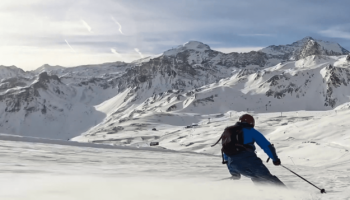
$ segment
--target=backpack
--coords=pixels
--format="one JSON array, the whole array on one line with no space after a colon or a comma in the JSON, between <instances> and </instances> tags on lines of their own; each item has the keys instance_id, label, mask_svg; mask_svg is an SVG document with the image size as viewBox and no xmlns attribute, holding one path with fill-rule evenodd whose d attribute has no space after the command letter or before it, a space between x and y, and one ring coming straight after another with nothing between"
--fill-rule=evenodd
<instances>
[{"instance_id":1,"label":"backpack","mask_svg":"<svg viewBox=\"0 0 350 200\"><path fill-rule=\"evenodd\" d=\"M220 138L212 147L219 143L221 139L222 141L222 149L221 147L222 159L223 159L222 164L226 164L227 162L224 158L224 153L229 156L235 155L242 151L245 151L250 150L248 146L244 145L243 128L243 127L238 124L236 124L236 125L225 128L225 129Z\"/></svg>"}]
</instances>

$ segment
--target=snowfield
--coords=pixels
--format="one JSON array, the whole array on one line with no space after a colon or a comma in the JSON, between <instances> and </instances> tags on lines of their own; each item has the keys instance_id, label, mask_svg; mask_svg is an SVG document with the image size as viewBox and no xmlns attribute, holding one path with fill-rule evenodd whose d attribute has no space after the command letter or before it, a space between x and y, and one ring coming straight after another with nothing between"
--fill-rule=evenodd
<instances>
[{"instance_id":1,"label":"snowfield","mask_svg":"<svg viewBox=\"0 0 350 200\"><path fill-rule=\"evenodd\" d=\"M217 181L223 177L227 177L226 169L219 163L217 158L212 156L177 153L117 149L111 150L96 148L85 148L70 146L51 145L45 144L7 141L2 143L1 150L1 163L2 173L0 179L3 184L0 194L1 199L109 199L113 198L122 199L190 199L194 198L209 199L217 197L221 199L232 199L231 192L236 191L236 197L256 198L264 196L268 199L299 199L304 196L315 195L309 192L294 190L289 191L271 188L256 188L249 180L244 179L236 183L229 180Z\"/></svg>"},{"instance_id":2,"label":"snowfield","mask_svg":"<svg viewBox=\"0 0 350 200\"><path fill-rule=\"evenodd\" d=\"M257 187L246 177L238 181L220 180L229 176L226 166L221 164L221 158L219 154L219 145L214 148L209 147L219 136L224 127L233 123L239 113L224 116L213 119L209 124L199 121L199 126L159 137L160 147L141 147L148 146L145 141L133 146L114 146L98 144L79 143L68 141L0 135L1 171L0 179L3 184L0 194L1 199L102 199L194 199L232 199L234 193L234 198L241 199L346 199L350 198L349 186L350 176L350 151L348 127L349 110L313 112L304 111L284 113L271 113L255 114L257 121L257 129L261 130L267 138L275 144L279 156L283 164L301 175L321 188L325 188L328 194L320 194L319 191L280 166L274 166L271 162L266 164L272 173L277 176L288 186L289 190L267 187ZM267 157L258 147L258 155L264 162ZM171 151L166 149L173 149L177 151Z\"/></svg>"}]
</instances>

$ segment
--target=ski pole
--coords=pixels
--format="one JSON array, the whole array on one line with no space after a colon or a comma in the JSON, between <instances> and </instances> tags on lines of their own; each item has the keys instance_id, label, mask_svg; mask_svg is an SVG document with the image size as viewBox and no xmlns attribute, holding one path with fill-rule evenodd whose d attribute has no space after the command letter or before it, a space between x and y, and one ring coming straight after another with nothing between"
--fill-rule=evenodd
<instances>
[{"instance_id":1,"label":"ski pole","mask_svg":"<svg viewBox=\"0 0 350 200\"><path fill-rule=\"evenodd\" d=\"M320 190L321 193L326 193L325 189L321 189L310 182L296 173L286 167L281 164L282 167L288 170L294 174L302 179L310 184L316 188Z\"/></svg>"}]
</instances>

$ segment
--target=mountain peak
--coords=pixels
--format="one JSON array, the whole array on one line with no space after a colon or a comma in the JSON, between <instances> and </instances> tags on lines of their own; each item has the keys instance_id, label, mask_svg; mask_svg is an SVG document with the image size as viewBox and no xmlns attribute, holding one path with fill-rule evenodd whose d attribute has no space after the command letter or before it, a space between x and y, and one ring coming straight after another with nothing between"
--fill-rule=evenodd
<instances>
[{"instance_id":1,"label":"mountain peak","mask_svg":"<svg viewBox=\"0 0 350 200\"><path fill-rule=\"evenodd\" d=\"M201 50L210 50L210 47L207 45L201 42L197 41L190 41L182 45L183 48L196 50L200 49Z\"/></svg>"},{"instance_id":2,"label":"mountain peak","mask_svg":"<svg viewBox=\"0 0 350 200\"><path fill-rule=\"evenodd\" d=\"M337 43L319 40L317 40L309 36L302 39L292 43L293 44L281 45L277 46L273 45L265 48L260 51L265 53L273 57L278 57L283 59L287 59L296 60L312 55L327 55L332 56L345 55L349 52L338 44Z\"/></svg>"},{"instance_id":3,"label":"mountain peak","mask_svg":"<svg viewBox=\"0 0 350 200\"><path fill-rule=\"evenodd\" d=\"M309 36L304 37L301 41L304 41L313 40L315 39Z\"/></svg>"},{"instance_id":4,"label":"mountain peak","mask_svg":"<svg viewBox=\"0 0 350 200\"><path fill-rule=\"evenodd\" d=\"M189 41L182 45L179 45L178 47L170 49L170 50L164 52L163 55L171 56L187 50L192 50L200 52L203 52L207 50L211 50L209 46L201 42L197 41Z\"/></svg>"},{"instance_id":5,"label":"mountain peak","mask_svg":"<svg viewBox=\"0 0 350 200\"><path fill-rule=\"evenodd\" d=\"M55 70L64 69L64 67L58 65L54 66L52 66L48 64L45 64L35 70L33 70L35 71L33 72L40 73L47 71Z\"/></svg>"},{"instance_id":6,"label":"mountain peak","mask_svg":"<svg viewBox=\"0 0 350 200\"><path fill-rule=\"evenodd\" d=\"M50 65L46 63L47 64L43 64L41 67L43 68L48 67L52 67Z\"/></svg>"}]
</instances>

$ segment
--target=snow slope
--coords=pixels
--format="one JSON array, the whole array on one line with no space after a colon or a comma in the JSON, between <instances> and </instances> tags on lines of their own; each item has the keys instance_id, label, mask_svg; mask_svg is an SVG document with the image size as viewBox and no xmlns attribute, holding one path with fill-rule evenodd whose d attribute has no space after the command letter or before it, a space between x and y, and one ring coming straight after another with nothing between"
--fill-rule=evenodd
<instances>
[{"instance_id":1,"label":"snow slope","mask_svg":"<svg viewBox=\"0 0 350 200\"><path fill-rule=\"evenodd\" d=\"M0 193L1 199L103 199L115 198L122 199L191 199L195 198L206 199L218 198L223 199L233 199L232 191L235 187L234 197L240 199L350 199L349 186L350 156L347 129L350 110L316 112L304 111L284 113L266 113L253 115L257 118L257 129L261 130L267 138L275 144L278 154L284 165L298 173L320 187L326 189L327 194L321 194L313 187L281 167L273 166L271 162L266 164L273 174L277 175L291 190L284 190L279 188L257 187L248 179L244 177L240 181L224 180L219 179L230 176L219 155L215 156L210 154L219 154L219 147L209 148L211 144L217 139L225 126L232 124L240 113L232 113L230 119L229 114L219 117L214 117L208 125L206 120L198 121L199 125L194 128L184 129L176 133L170 133L159 139L162 148L177 149L179 152L169 151L156 146L151 149L143 148L98 145L94 144L79 144L67 141L34 139L24 137L20 138L7 135L0 135L1 170L0 179L5 183ZM266 160L266 155L258 148L258 155L262 160ZM196 154L189 151L203 152L208 154ZM171 131L168 128L157 132ZM140 135L135 132L131 137Z\"/></svg>"}]
</instances>

